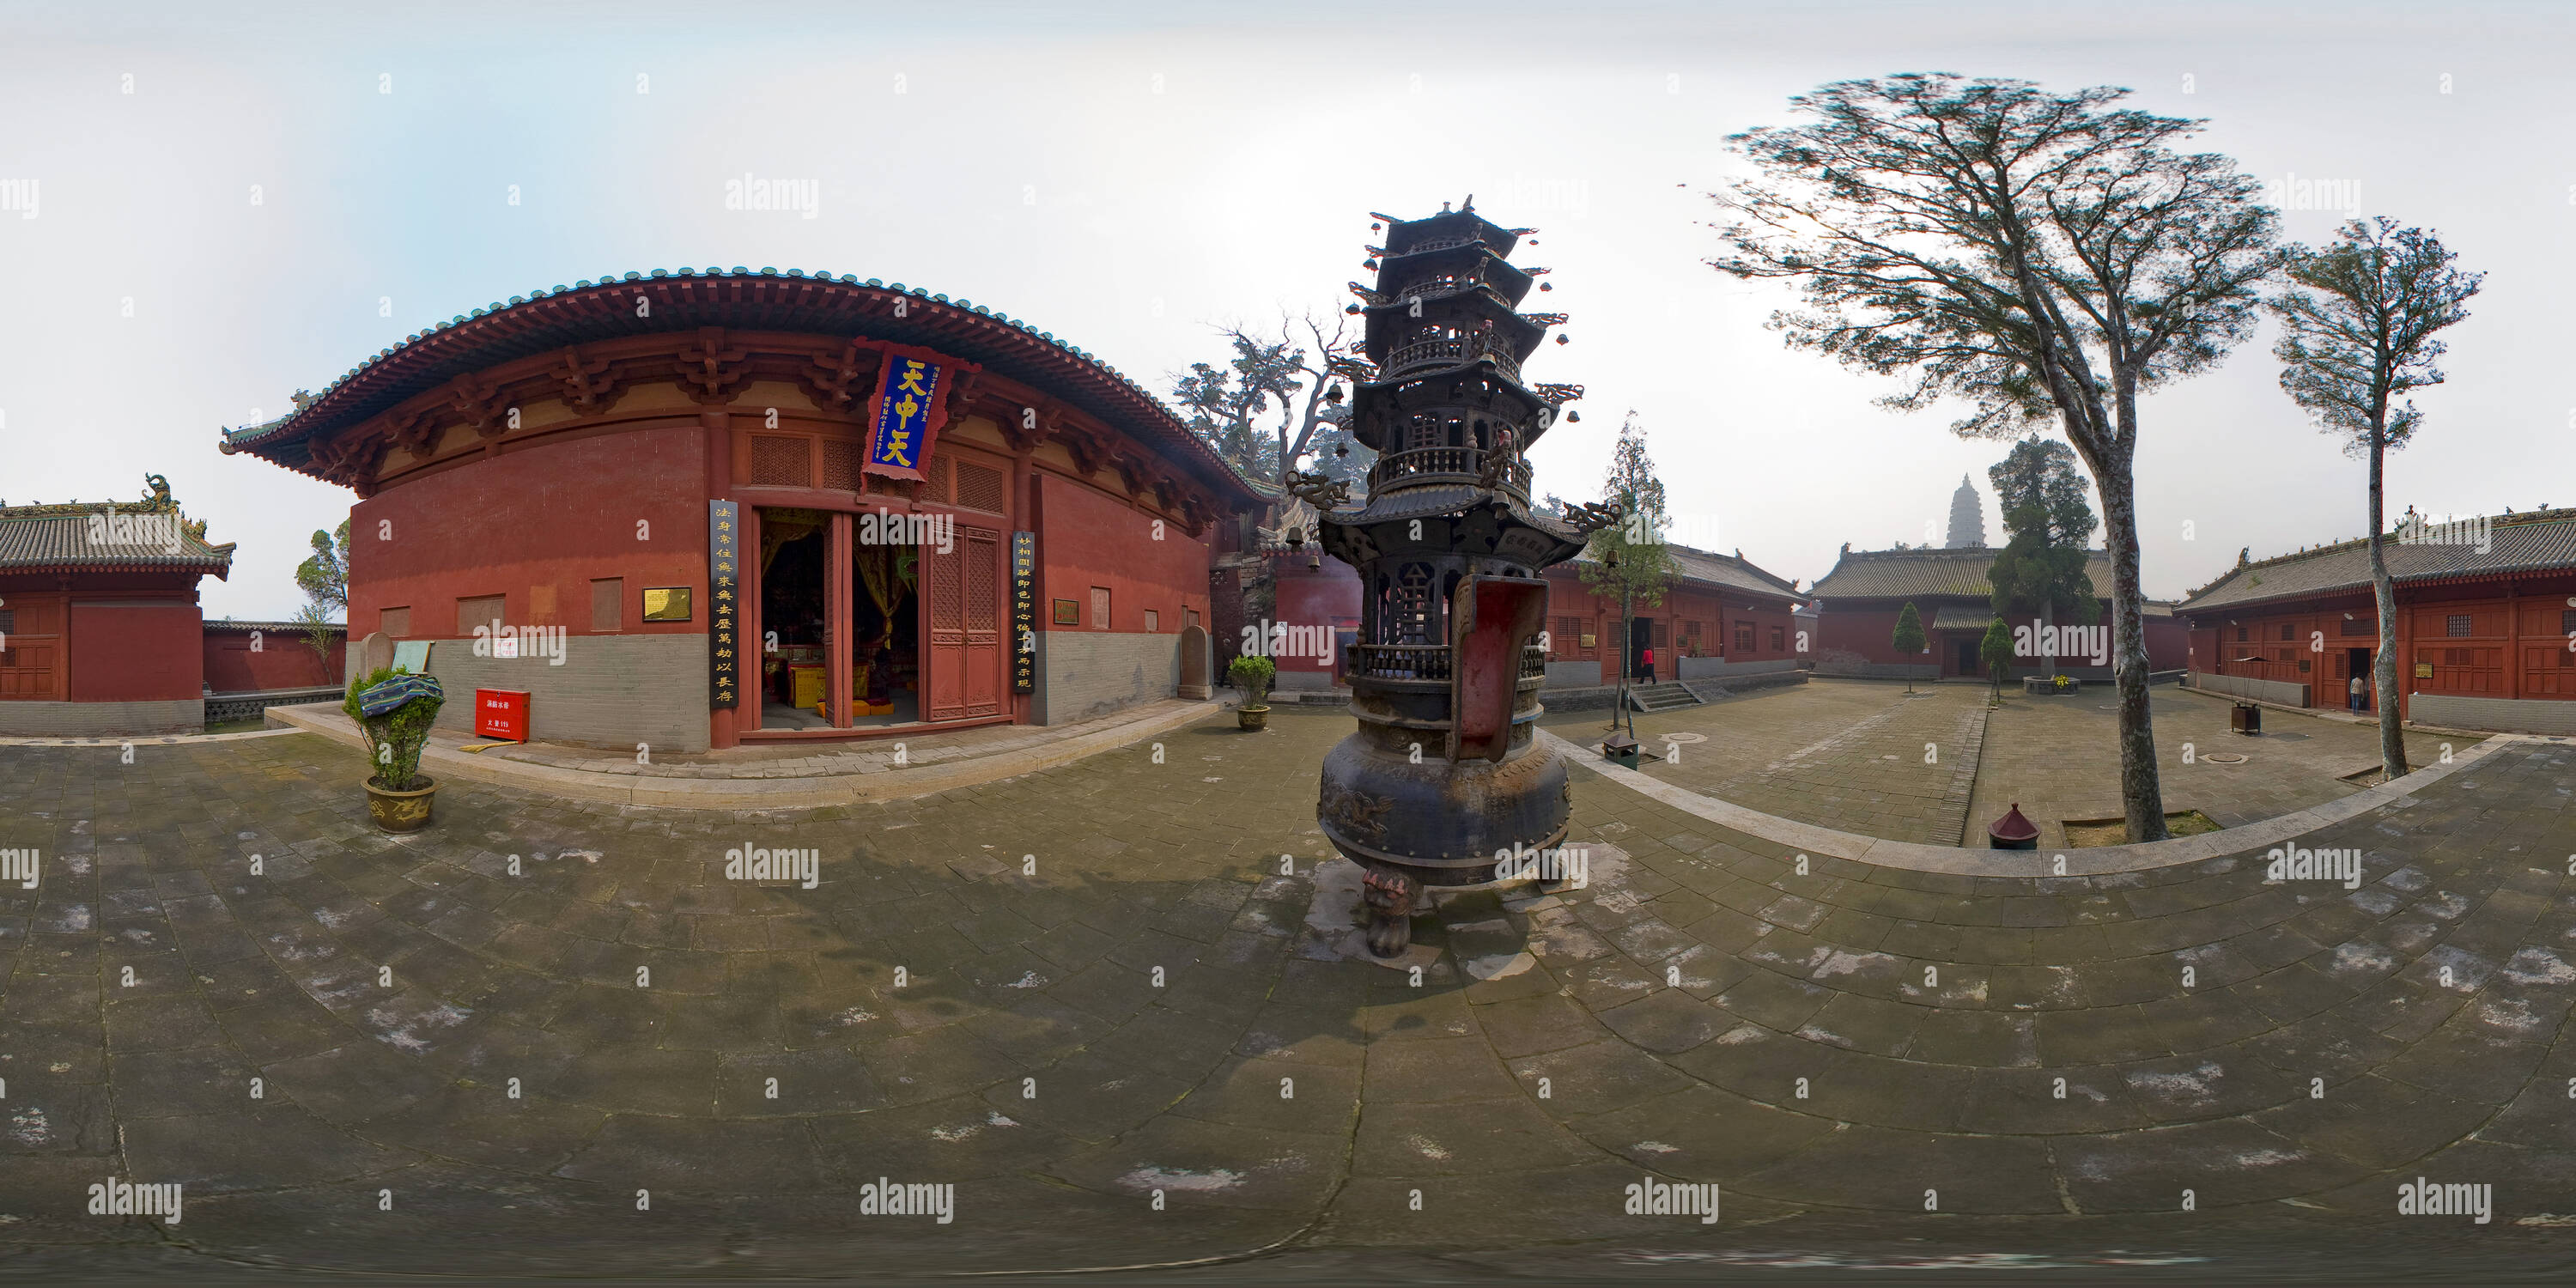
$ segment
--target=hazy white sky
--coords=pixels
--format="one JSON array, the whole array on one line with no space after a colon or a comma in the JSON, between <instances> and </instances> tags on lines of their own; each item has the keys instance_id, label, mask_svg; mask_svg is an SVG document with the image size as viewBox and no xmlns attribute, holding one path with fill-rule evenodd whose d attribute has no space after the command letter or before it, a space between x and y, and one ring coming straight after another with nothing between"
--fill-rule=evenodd
<instances>
[{"instance_id":1,"label":"hazy white sky","mask_svg":"<svg viewBox=\"0 0 2576 1288\"><path fill-rule=\"evenodd\" d=\"M284 617L307 533L343 517L351 495L215 447L218 428L270 416L411 331L534 287L679 264L802 267L905 282L1000 309L1089 349L1157 393L1190 361L1221 356L1209 324L1343 304L1375 210L1414 216L1471 193L1493 219L1541 229L1516 260L1556 270L1532 305L1573 315L1530 378L1586 384L1582 424L1559 427L1534 453L1539 488L1591 499L1622 413L1634 408L1688 531L1804 584L1830 570L1838 548L1920 540L2005 446L1951 437L1945 417L1879 411L1876 382L1784 348L1763 322L1785 296L1718 277L1708 192L1736 171L1726 134L1787 119L1786 97L1832 79L1923 69L2135 88L2144 107L2210 119L2206 142L2260 175L2357 183L2360 210L2434 228L2489 284L2460 328L2418 444L2392 459L2390 503L2442 514L2576 503L2576 390L2565 374L2576 190L2567 5L1808 3L1641 5L615 5L275 5L226 16L192 4L0 7L0 180L37 180L37 217L0 210L0 499L134 499L152 470L238 554L230 583L205 583L208 616ZM2138 464L2147 591L2174 597L2234 562L2362 532L2362 473L2278 393L2267 333L2215 373L2150 399ZM724 209L726 178L817 180L818 216ZM2291 236L2323 241L2344 212L2289 211Z\"/></svg>"}]
</instances>

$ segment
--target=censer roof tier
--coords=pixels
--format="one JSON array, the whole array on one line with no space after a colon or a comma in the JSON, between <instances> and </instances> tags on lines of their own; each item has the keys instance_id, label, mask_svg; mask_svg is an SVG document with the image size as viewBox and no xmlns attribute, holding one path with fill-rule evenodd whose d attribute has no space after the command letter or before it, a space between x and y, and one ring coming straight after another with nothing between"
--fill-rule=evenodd
<instances>
[{"instance_id":1,"label":"censer roof tier","mask_svg":"<svg viewBox=\"0 0 2576 1288\"><path fill-rule=\"evenodd\" d=\"M1374 289L1351 284L1365 305L1380 306L1399 302L1412 295L1432 297L1470 288L1489 294L1502 309L1515 308L1546 269L1526 269L1513 265L1482 243L1468 242L1404 255L1382 254L1377 246L1368 248L1378 263L1378 275Z\"/></svg>"},{"instance_id":2,"label":"censer roof tier","mask_svg":"<svg viewBox=\"0 0 2576 1288\"><path fill-rule=\"evenodd\" d=\"M1529 228L1505 229L1474 214L1471 198L1463 210L1446 210L1421 219L1404 220L1372 211L1373 218L1387 225L1385 249L1388 254L1403 255L1451 244L1474 243L1490 247L1497 255L1509 256L1519 237L1537 231Z\"/></svg>"},{"instance_id":3,"label":"censer roof tier","mask_svg":"<svg viewBox=\"0 0 2576 1288\"><path fill-rule=\"evenodd\" d=\"M1514 427L1517 451L1526 452L1556 420L1562 404L1582 395L1579 385L1542 385L1534 389L1506 376L1496 356L1488 354L1438 360L1452 365L1423 367L1396 379L1354 383L1348 425L1354 438L1372 451L1389 451L1390 435L1417 416L1451 416L1502 421Z\"/></svg>"},{"instance_id":4,"label":"censer roof tier","mask_svg":"<svg viewBox=\"0 0 2576 1288\"><path fill-rule=\"evenodd\" d=\"M1529 513L1517 504L1470 488L1418 489L1374 498L1364 507L1319 515L1319 534L1326 553L1357 568L1371 560L1406 556L1469 555L1502 559L1536 570L1574 558L1586 546L1584 537L1560 523ZM1413 536L1415 521L1421 522L1421 537Z\"/></svg>"}]
</instances>

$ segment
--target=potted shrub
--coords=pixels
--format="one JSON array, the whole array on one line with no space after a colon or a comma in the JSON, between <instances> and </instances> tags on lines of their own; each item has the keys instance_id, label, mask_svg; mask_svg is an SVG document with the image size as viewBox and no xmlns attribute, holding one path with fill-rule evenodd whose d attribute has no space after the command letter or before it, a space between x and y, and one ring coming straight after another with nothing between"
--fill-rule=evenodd
<instances>
[{"instance_id":1,"label":"potted shrub","mask_svg":"<svg viewBox=\"0 0 2576 1288\"><path fill-rule=\"evenodd\" d=\"M1266 699L1275 675L1275 666L1268 658L1259 656L1240 656L1229 662L1228 680L1242 690L1245 699L1238 709L1239 728L1246 731L1257 731L1266 727L1266 718L1269 711Z\"/></svg>"},{"instance_id":2,"label":"potted shrub","mask_svg":"<svg viewBox=\"0 0 2576 1288\"><path fill-rule=\"evenodd\" d=\"M419 773L419 762L431 728L443 704L443 693L434 677L411 675L406 668L388 668L352 681L343 708L366 736L375 773L365 782L371 816L381 829L392 834L416 831L429 824L435 789L434 780Z\"/></svg>"}]
</instances>

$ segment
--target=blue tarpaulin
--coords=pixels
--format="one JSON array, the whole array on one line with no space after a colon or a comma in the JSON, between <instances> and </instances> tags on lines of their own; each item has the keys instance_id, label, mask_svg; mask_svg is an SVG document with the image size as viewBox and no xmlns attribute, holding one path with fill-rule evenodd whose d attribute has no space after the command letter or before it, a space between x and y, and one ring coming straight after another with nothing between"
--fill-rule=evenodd
<instances>
[{"instance_id":1,"label":"blue tarpaulin","mask_svg":"<svg viewBox=\"0 0 2576 1288\"><path fill-rule=\"evenodd\" d=\"M359 696L360 710L365 717L373 718L387 714L418 698L426 697L443 700L443 691L436 678L423 675L401 675L362 691Z\"/></svg>"}]
</instances>

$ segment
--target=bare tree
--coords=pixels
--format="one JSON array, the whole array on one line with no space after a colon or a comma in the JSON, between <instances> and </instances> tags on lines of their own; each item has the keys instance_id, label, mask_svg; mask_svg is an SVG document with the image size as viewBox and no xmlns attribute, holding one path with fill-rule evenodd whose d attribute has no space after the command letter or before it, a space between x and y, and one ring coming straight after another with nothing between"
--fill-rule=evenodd
<instances>
[{"instance_id":1,"label":"bare tree","mask_svg":"<svg viewBox=\"0 0 2576 1288\"><path fill-rule=\"evenodd\" d=\"M1974 404L1951 428L1963 437L2007 439L2054 421L2082 457L2101 495L2110 560L2123 806L2130 841L2167 836L2153 744L2133 480L2140 393L2212 367L2255 328L2262 282L2278 269L2277 216L2259 203L2260 183L2220 155L2176 151L2201 123L2116 106L2128 91L2105 86L2054 94L2024 80L1968 79L1944 73L1837 82L1790 101L1810 124L1748 131L1730 140L1760 171L1719 198L1732 254L1712 266L1741 278L1788 278L1802 285L1806 308L1774 315L1790 343L1873 373L1911 376L1911 388L1881 401L1894 409L1921 410L1954 395Z\"/></svg>"},{"instance_id":2,"label":"bare tree","mask_svg":"<svg viewBox=\"0 0 2576 1288\"><path fill-rule=\"evenodd\" d=\"M2384 778L2391 781L2409 772L2395 696L2399 691L2394 591L2384 554L2383 476L2385 452L2406 446L2423 419L2411 401L2392 407L2392 399L2445 380L2434 362L2447 348L2434 334L2469 317L2464 302L2479 291L2484 273L2464 273L2453 266L2454 256L2429 232L2377 218L2347 222L2326 249L2290 248L2288 275L2293 287L2269 303L2284 327L2273 353L2283 362L2280 386L2324 431L2344 436L2346 453L2368 459L2368 552L2378 619L2378 646L2373 664Z\"/></svg>"},{"instance_id":3,"label":"bare tree","mask_svg":"<svg viewBox=\"0 0 2576 1288\"><path fill-rule=\"evenodd\" d=\"M1225 370L1200 362L1175 380L1173 394L1191 428L1245 475L1286 488L1300 458L1311 452L1318 456L1318 472L1341 479L1366 466L1365 449L1347 439L1347 406L1336 382L1365 378L1366 368L1353 352L1354 344L1339 313L1329 334L1311 313L1299 319L1282 315L1276 342L1237 323L1218 327L1235 354ZM1322 459L1334 446L1347 446L1364 457L1355 464L1348 458Z\"/></svg>"}]
</instances>

